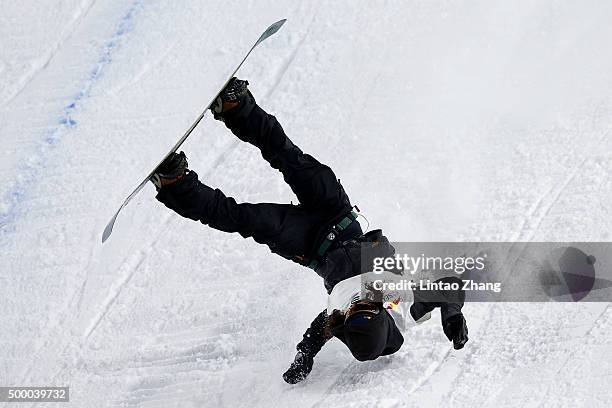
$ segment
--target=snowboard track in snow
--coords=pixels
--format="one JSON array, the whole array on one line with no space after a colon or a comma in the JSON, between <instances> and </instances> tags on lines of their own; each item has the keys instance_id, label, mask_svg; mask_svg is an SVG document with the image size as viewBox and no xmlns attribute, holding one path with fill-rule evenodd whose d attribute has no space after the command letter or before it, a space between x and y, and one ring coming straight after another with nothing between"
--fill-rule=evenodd
<instances>
[{"instance_id":1,"label":"snowboard track in snow","mask_svg":"<svg viewBox=\"0 0 612 408\"><path fill-rule=\"evenodd\" d=\"M540 195L534 206L533 210L523 220L523 222L516 235L516 239L513 239L514 242L530 242L538 231L544 220L549 214L551 210L571 183L580 172L588 160L591 160L591 152L594 148L589 145L582 147L582 151L578 157L582 157L574 167L570 169L565 177L560 183L556 182L551 182L550 188ZM594 145L599 146L608 136L611 130L606 130ZM571 155L576 155L574 150Z\"/></svg>"},{"instance_id":2,"label":"snowboard track in snow","mask_svg":"<svg viewBox=\"0 0 612 408\"><path fill-rule=\"evenodd\" d=\"M49 65L60 50L71 37L84 19L85 19L95 4L97 0L83 0L80 5L78 14L70 21L60 36L57 42L52 45L45 55L36 65L33 69L20 78L19 83L15 90L10 93L1 105L2 107L11 103L15 98L19 96L26 87L34 80L37 75Z\"/></svg>"},{"instance_id":3,"label":"snowboard track in snow","mask_svg":"<svg viewBox=\"0 0 612 408\"><path fill-rule=\"evenodd\" d=\"M71 115L80 104L85 102L92 88L103 74L105 67L111 63L114 51L119 47L120 43L129 32L133 24L134 18L143 5L143 0L135 0L120 20L116 30L105 44L94 68L90 70L88 77L82 85L74 98L64 108L56 127L47 133L37 153L37 159L35 164L20 170L24 180L8 193L11 198L11 206L6 214L0 214L0 239L10 223L14 222L19 213L17 206L26 196L29 188L39 181L37 174L44 168L45 154L45 148L52 146L60 141L62 135L69 131L71 127L76 126L77 122L72 119ZM38 363L34 358L31 363L23 372L21 383L28 384L28 379L34 368ZM33 355L40 355L48 345L50 340L46 340L43 345L34 351ZM93 3L87 8L87 12L93 7Z\"/></svg>"}]
</instances>

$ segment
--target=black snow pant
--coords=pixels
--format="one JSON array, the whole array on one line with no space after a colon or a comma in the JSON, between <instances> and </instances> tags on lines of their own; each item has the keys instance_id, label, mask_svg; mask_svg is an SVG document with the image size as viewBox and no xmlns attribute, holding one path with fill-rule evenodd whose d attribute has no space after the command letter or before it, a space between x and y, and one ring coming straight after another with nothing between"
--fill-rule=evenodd
<instances>
[{"instance_id":1,"label":"black snow pant","mask_svg":"<svg viewBox=\"0 0 612 408\"><path fill-rule=\"evenodd\" d=\"M221 231L239 233L244 237L252 237L256 242L268 245L273 252L300 263L302 258L310 255L323 231L350 212L352 207L348 197L332 170L309 155L302 152L286 135L275 117L267 113L257 105L250 92L248 97L236 108L225 114L224 123L241 140L250 143L259 149L264 159L275 169L279 170L299 201L299 205L268 203L237 203L233 198L225 196L221 190L211 188L200 182L195 171L189 171L180 181L160 189L156 198L169 208L184 217L199 221ZM357 222L353 223L360 231L351 231L357 235L362 234Z\"/></svg>"}]
</instances>

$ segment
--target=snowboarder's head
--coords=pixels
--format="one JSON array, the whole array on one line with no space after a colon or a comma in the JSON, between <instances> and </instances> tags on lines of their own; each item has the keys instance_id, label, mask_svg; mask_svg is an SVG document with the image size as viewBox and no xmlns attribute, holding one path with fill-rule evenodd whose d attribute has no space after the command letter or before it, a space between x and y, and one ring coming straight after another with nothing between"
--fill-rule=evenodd
<instances>
[{"instance_id":1,"label":"snowboarder's head","mask_svg":"<svg viewBox=\"0 0 612 408\"><path fill-rule=\"evenodd\" d=\"M403 337L396 326L392 318L382 306L382 304L368 301L361 301L352 305L344 315L343 324L337 324L332 329L332 334L345 343L355 358L360 361L373 360L383 355L393 354L400 348L403 343Z\"/></svg>"}]
</instances>

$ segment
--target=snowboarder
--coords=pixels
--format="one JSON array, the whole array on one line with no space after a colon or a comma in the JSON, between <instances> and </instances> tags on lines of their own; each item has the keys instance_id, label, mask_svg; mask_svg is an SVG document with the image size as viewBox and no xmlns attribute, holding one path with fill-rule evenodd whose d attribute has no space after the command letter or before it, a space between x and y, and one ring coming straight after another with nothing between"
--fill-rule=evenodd
<instances>
[{"instance_id":1,"label":"snowboarder","mask_svg":"<svg viewBox=\"0 0 612 408\"><path fill-rule=\"evenodd\" d=\"M404 339L392 314L382 301L369 299L360 294L359 277L361 273L362 257L392 256L395 250L380 230L363 233L347 194L331 169L311 156L302 152L286 135L275 117L267 113L258 105L247 87L248 82L233 78L219 95L211 107L214 118L221 121L241 140L257 147L266 161L280 172L299 200L299 204L240 203L199 181L196 172L189 170L186 155L182 152L173 154L158 167L151 179L158 192L156 198L166 206L180 215L225 232L237 232L245 238L251 237L258 243L267 245L273 253L313 269L324 279L325 288L330 296L328 307L315 318L297 346L298 352L289 369L283 375L284 381L293 384L305 379L311 370L315 356L329 339L336 337L346 345L357 360L364 361L395 353L401 347ZM440 307L444 332L456 349L462 348L467 340L467 327L461 310L464 298L463 293L443 293L433 298L428 293L415 294L409 315L417 322L426 319L434 308Z\"/></svg>"}]
</instances>

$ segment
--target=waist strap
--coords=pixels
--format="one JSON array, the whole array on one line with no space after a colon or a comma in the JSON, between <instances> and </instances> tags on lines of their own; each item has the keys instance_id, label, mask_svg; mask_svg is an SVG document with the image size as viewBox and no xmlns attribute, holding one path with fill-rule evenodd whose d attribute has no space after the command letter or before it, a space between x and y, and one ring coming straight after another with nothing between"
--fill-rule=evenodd
<instances>
[{"instance_id":1,"label":"waist strap","mask_svg":"<svg viewBox=\"0 0 612 408\"><path fill-rule=\"evenodd\" d=\"M351 211L348 215L343 218L337 223L331 226L327 233L326 232L325 237L314 254L313 258L308 263L307 261L306 266L312 269L316 269L333 243L341 235L339 234L355 221L357 217L357 213Z\"/></svg>"}]
</instances>

